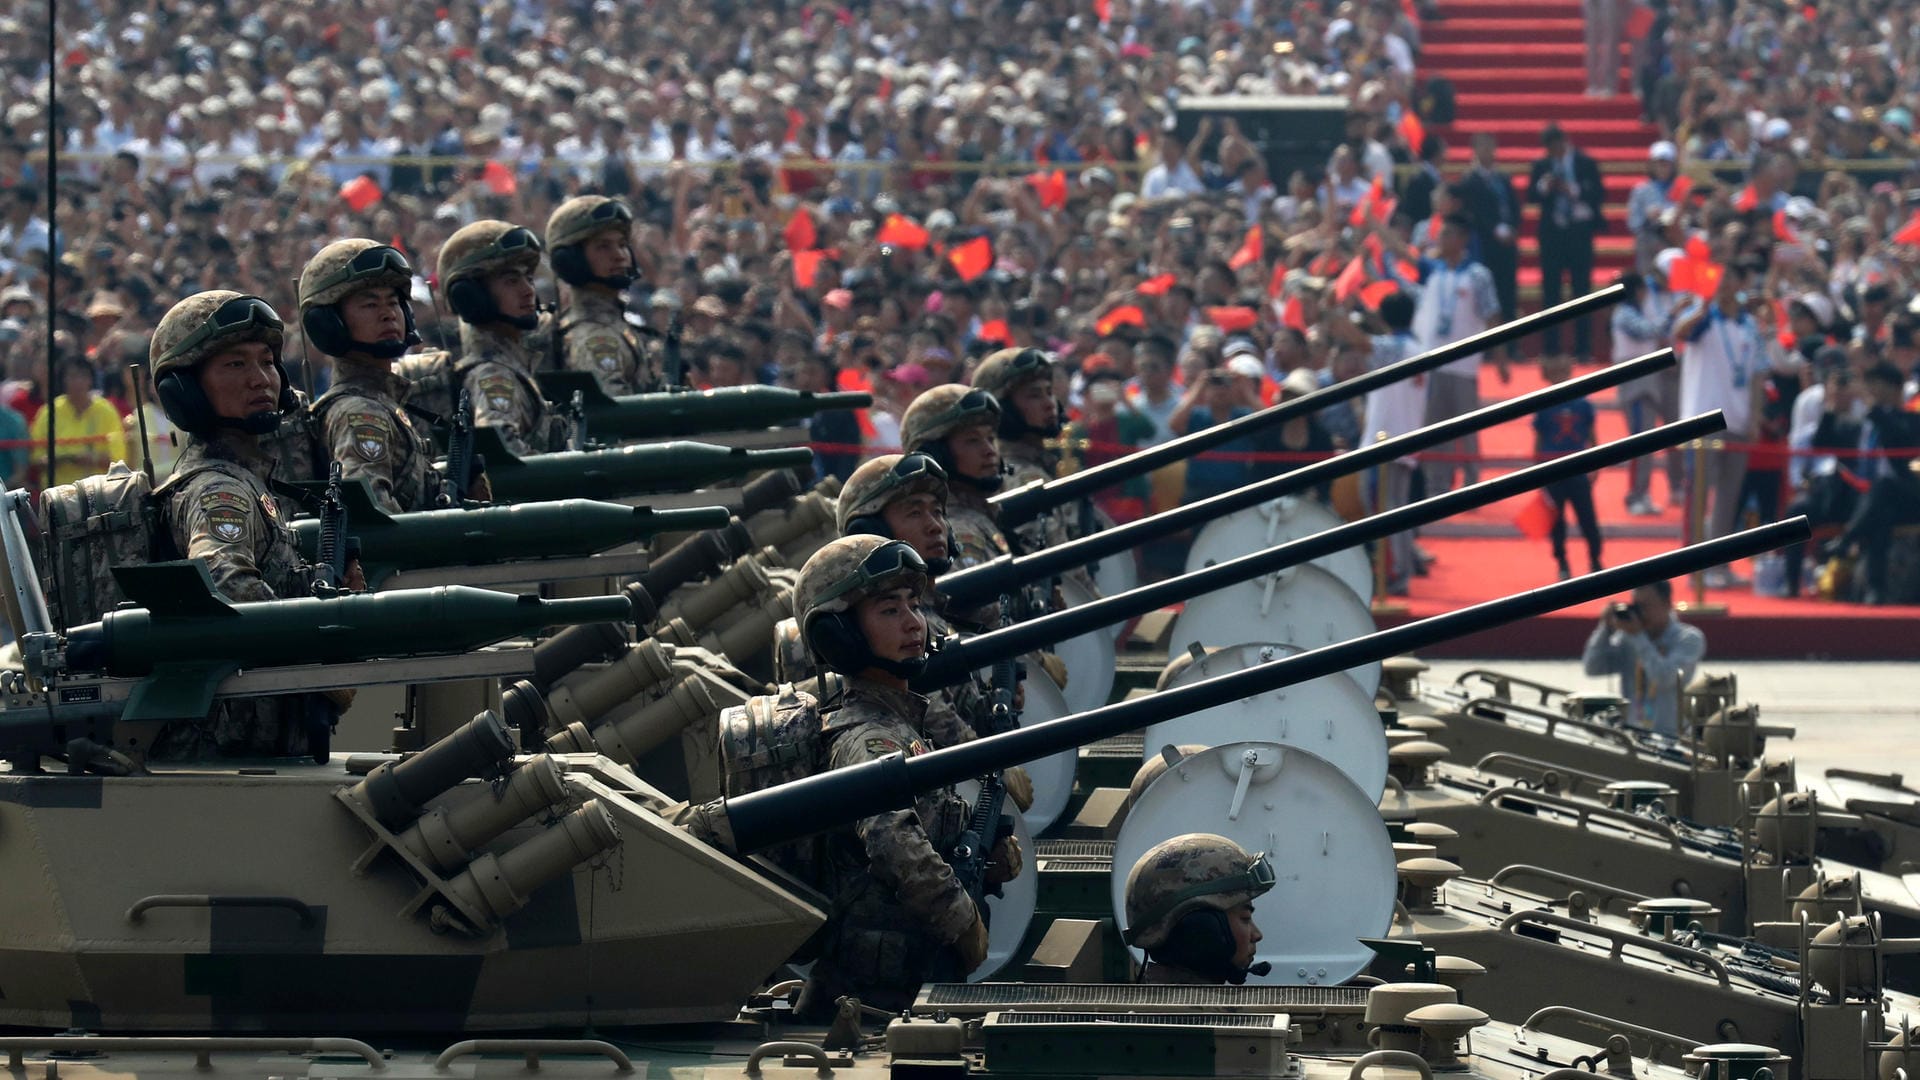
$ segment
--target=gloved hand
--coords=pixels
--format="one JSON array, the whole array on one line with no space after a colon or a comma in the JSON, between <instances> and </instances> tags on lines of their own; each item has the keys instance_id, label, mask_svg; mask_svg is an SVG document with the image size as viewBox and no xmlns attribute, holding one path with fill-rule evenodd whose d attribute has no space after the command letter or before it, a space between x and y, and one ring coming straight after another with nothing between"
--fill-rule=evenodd
<instances>
[{"instance_id":1,"label":"gloved hand","mask_svg":"<svg viewBox=\"0 0 1920 1080\"><path fill-rule=\"evenodd\" d=\"M989 885L1000 885L1017 878L1023 868L1023 852L1017 837L1008 835L999 842L991 854L987 865L986 880Z\"/></svg>"},{"instance_id":2,"label":"gloved hand","mask_svg":"<svg viewBox=\"0 0 1920 1080\"><path fill-rule=\"evenodd\" d=\"M349 591L356 592L364 592L369 591L363 568L359 559L355 558L347 562L344 584Z\"/></svg>"},{"instance_id":3,"label":"gloved hand","mask_svg":"<svg viewBox=\"0 0 1920 1080\"><path fill-rule=\"evenodd\" d=\"M1023 767L1013 765L1002 772L1002 780L1005 792L1020 811L1024 813L1032 807L1034 794L1031 778Z\"/></svg>"},{"instance_id":4,"label":"gloved hand","mask_svg":"<svg viewBox=\"0 0 1920 1080\"><path fill-rule=\"evenodd\" d=\"M1056 654L1046 651L1042 651L1037 654L1041 666L1045 672L1060 689L1064 690L1068 683L1068 672L1064 661Z\"/></svg>"},{"instance_id":5,"label":"gloved hand","mask_svg":"<svg viewBox=\"0 0 1920 1080\"><path fill-rule=\"evenodd\" d=\"M350 709L355 699L357 692L355 688L347 687L322 691L323 695L343 714Z\"/></svg>"},{"instance_id":6,"label":"gloved hand","mask_svg":"<svg viewBox=\"0 0 1920 1080\"><path fill-rule=\"evenodd\" d=\"M976 914L972 924L952 943L959 956L960 971L963 976L977 969L986 961L989 943L988 930L983 920Z\"/></svg>"}]
</instances>

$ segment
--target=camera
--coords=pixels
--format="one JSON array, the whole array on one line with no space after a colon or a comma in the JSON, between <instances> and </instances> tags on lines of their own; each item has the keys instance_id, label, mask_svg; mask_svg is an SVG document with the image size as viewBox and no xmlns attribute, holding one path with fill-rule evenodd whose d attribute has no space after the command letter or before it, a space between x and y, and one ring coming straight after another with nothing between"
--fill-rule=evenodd
<instances>
[{"instance_id":1,"label":"camera","mask_svg":"<svg viewBox=\"0 0 1920 1080\"><path fill-rule=\"evenodd\" d=\"M1639 619L1640 612L1637 603L1624 602L1616 602L1611 605L1610 614L1616 619Z\"/></svg>"}]
</instances>

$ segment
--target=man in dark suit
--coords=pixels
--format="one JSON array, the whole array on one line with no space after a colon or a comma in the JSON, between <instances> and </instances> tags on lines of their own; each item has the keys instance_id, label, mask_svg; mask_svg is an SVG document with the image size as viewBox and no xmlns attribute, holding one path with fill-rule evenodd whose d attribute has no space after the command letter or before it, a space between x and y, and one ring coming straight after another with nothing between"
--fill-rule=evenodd
<instances>
[{"instance_id":1,"label":"man in dark suit","mask_svg":"<svg viewBox=\"0 0 1920 1080\"><path fill-rule=\"evenodd\" d=\"M1496 167L1496 139L1491 132L1479 132L1472 137L1474 167L1460 183L1465 209L1474 229L1474 249L1477 257L1492 273L1501 310L1501 321L1512 321L1517 311L1517 241L1520 218L1519 202L1510 178ZM1509 343L1506 347L1509 358L1519 356L1518 343Z\"/></svg>"},{"instance_id":2,"label":"man in dark suit","mask_svg":"<svg viewBox=\"0 0 1920 1080\"><path fill-rule=\"evenodd\" d=\"M1558 124L1548 123L1541 136L1546 155L1532 164L1527 200L1540 205L1539 239L1543 308L1558 304L1566 295L1562 280L1573 296L1591 292L1595 234L1602 225L1603 187L1600 172L1592 158L1570 146ZM1575 321L1573 357L1576 361L1593 360L1589 319ZM1560 332L1557 326L1546 329L1544 348L1548 354L1560 353Z\"/></svg>"},{"instance_id":3,"label":"man in dark suit","mask_svg":"<svg viewBox=\"0 0 1920 1080\"><path fill-rule=\"evenodd\" d=\"M1429 133L1424 136L1420 146L1416 148L1420 158L1419 168L1407 181L1402 190L1399 201L1399 211L1407 215L1416 224L1433 216L1433 194L1443 183L1440 167L1446 153L1446 144L1440 136Z\"/></svg>"},{"instance_id":4,"label":"man in dark suit","mask_svg":"<svg viewBox=\"0 0 1920 1080\"><path fill-rule=\"evenodd\" d=\"M1894 364L1882 361L1869 368L1862 379L1870 408L1860 430L1859 476L1870 483L1842 534L1828 545L1829 556L1857 546L1864 559L1867 583L1863 598L1867 604L1881 604L1897 599L1889 593L1888 550L1894 527L1920 522L1920 476L1911 467L1909 458L1901 452L1920 446L1920 415L1904 410L1902 397L1905 374Z\"/></svg>"}]
</instances>

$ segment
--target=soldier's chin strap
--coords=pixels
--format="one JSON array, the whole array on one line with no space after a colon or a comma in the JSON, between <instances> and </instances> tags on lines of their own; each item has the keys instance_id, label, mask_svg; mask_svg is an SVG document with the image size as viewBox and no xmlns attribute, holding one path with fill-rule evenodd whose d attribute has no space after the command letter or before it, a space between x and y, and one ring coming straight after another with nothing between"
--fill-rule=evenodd
<instances>
[{"instance_id":1,"label":"soldier's chin strap","mask_svg":"<svg viewBox=\"0 0 1920 1080\"><path fill-rule=\"evenodd\" d=\"M270 435L278 430L284 416L276 410L251 413L240 420L224 416L215 418L216 425L220 427L244 432L256 436Z\"/></svg>"},{"instance_id":2,"label":"soldier's chin strap","mask_svg":"<svg viewBox=\"0 0 1920 1080\"><path fill-rule=\"evenodd\" d=\"M385 340L374 342L364 342L355 340L350 343L353 350L379 360L392 360L403 356L412 345L420 343L421 339L418 334L411 334L399 340Z\"/></svg>"},{"instance_id":3,"label":"soldier's chin strap","mask_svg":"<svg viewBox=\"0 0 1920 1080\"><path fill-rule=\"evenodd\" d=\"M928 662L925 655L909 660L900 661L887 659L874 655L869 652L870 666L898 678L910 681L924 672Z\"/></svg>"}]
</instances>

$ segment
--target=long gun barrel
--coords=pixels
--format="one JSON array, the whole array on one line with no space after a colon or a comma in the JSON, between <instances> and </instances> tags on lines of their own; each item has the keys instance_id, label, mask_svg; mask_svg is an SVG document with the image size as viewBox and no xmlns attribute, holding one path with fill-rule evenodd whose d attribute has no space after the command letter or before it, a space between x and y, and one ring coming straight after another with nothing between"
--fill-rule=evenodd
<instances>
[{"instance_id":1,"label":"long gun barrel","mask_svg":"<svg viewBox=\"0 0 1920 1080\"><path fill-rule=\"evenodd\" d=\"M1625 462L1723 430L1724 416L1715 411L1562 457L1193 572L997 630L953 642L934 655L914 686L922 692L963 682L968 672L1054 643L1222 588L1433 522L1579 474Z\"/></svg>"},{"instance_id":2,"label":"long gun barrel","mask_svg":"<svg viewBox=\"0 0 1920 1080\"><path fill-rule=\"evenodd\" d=\"M512 503L571 498L617 499L659 492L691 490L721 480L763 470L792 468L810 464L812 452L804 447L752 450L686 441L628 446L596 451L566 451L520 457L509 452L493 428L476 429L476 443L485 457L490 488L496 502Z\"/></svg>"},{"instance_id":3,"label":"long gun barrel","mask_svg":"<svg viewBox=\"0 0 1920 1080\"><path fill-rule=\"evenodd\" d=\"M1180 689L1147 696L912 757L896 754L722 801L723 830L708 833L742 855L912 804L915 795L1150 725L1169 716L1190 713L1424 648L1459 636L1595 600L1799 542L1811 535L1805 517L1756 528L1609 569L1212 678Z\"/></svg>"},{"instance_id":4,"label":"long gun barrel","mask_svg":"<svg viewBox=\"0 0 1920 1080\"><path fill-rule=\"evenodd\" d=\"M1119 554L1187 528L1283 496L1306 491L1319 484L1427 449L1472 431L1477 431L1669 368L1676 362L1671 349L1663 349L1626 363L1618 364L1469 412L1447 420L1206 499L1023 556L1003 556L944 577L937 585L954 609L965 610L1033 581L1040 581L1076 566Z\"/></svg>"},{"instance_id":5,"label":"long gun barrel","mask_svg":"<svg viewBox=\"0 0 1920 1080\"><path fill-rule=\"evenodd\" d=\"M1624 287L1616 285L1486 330L1478 334L1228 422L1055 479L1028 485L992 497L1000 526L1008 531L1054 508L1270 426L1315 413L1321 409L1507 343L1528 334L1609 307L1624 297Z\"/></svg>"},{"instance_id":6,"label":"long gun barrel","mask_svg":"<svg viewBox=\"0 0 1920 1080\"><path fill-rule=\"evenodd\" d=\"M729 387L702 391L671 391L611 397L602 392L589 373L543 372L538 377L545 396L562 403L579 394L587 428L597 438L620 439L699 435L713 432L758 429L812 416L823 411L870 407L872 396L863 392L810 392L770 386Z\"/></svg>"},{"instance_id":7,"label":"long gun barrel","mask_svg":"<svg viewBox=\"0 0 1920 1080\"><path fill-rule=\"evenodd\" d=\"M145 676L166 665L205 665L212 656L231 669L350 662L404 656L465 652L551 626L624 620L630 616L630 602L623 596L551 600L456 586L427 589L231 604L212 595L182 614L162 614L146 608L118 609L92 624L71 628L66 635L66 664L69 670L127 677Z\"/></svg>"},{"instance_id":8,"label":"long gun barrel","mask_svg":"<svg viewBox=\"0 0 1920 1080\"><path fill-rule=\"evenodd\" d=\"M694 530L724 525L730 517L722 506L661 510L580 499L389 515L377 509L362 482L343 486L342 495L360 547L360 561L369 585L375 587L395 573L422 568L485 564L588 554L664 532ZM300 549L310 559L318 556L323 530L320 522L302 519L291 526Z\"/></svg>"}]
</instances>

